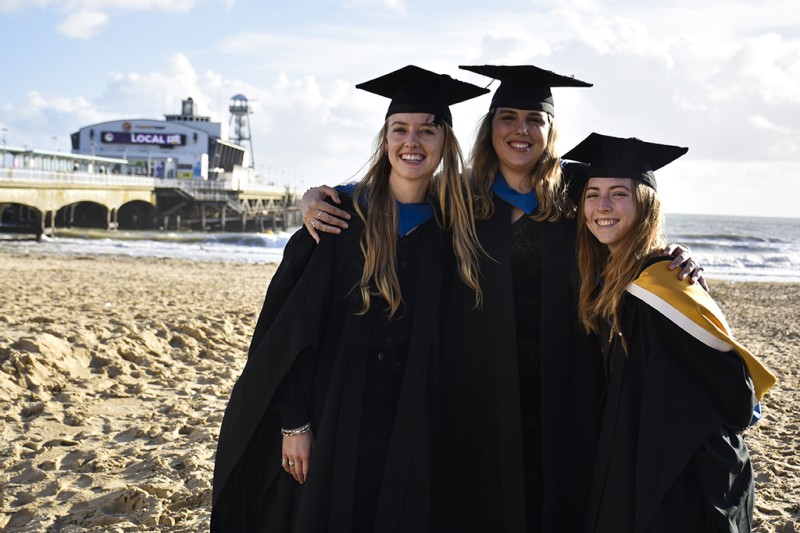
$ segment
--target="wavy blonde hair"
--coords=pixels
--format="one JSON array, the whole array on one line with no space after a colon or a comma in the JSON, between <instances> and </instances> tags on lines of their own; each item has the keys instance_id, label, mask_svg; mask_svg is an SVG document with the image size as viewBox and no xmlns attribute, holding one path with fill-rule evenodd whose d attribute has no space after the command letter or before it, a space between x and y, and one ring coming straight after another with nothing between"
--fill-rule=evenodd
<instances>
[{"instance_id":1,"label":"wavy blonde hair","mask_svg":"<svg viewBox=\"0 0 800 533\"><path fill-rule=\"evenodd\" d=\"M532 218L537 221L555 222L562 216L573 218L576 209L567 195L559 158L556 148L557 129L554 117L546 112L550 127L546 147L540 159L531 172L530 178L539 200L539 207ZM470 187L472 192L476 219L485 220L492 216L495 208L491 189L499 168L499 160L492 142L492 124L497 108L492 108L481 120L477 126L476 137L470 157Z\"/></svg>"},{"instance_id":2,"label":"wavy blonde hair","mask_svg":"<svg viewBox=\"0 0 800 533\"><path fill-rule=\"evenodd\" d=\"M610 324L613 332L620 332L620 307L625 290L638 276L645 261L664 247L665 241L662 233L663 221L660 202L655 190L640 182L632 180L634 201L636 206L636 222L629 232L621 239L613 255L609 251L608 247L597 240L586 226L583 202L586 192L585 187L581 197L582 201L578 208L578 233L576 246L580 279L579 306L579 316L587 332L600 333L602 324ZM622 339L626 350L626 341Z\"/></svg>"},{"instance_id":3,"label":"wavy blonde hair","mask_svg":"<svg viewBox=\"0 0 800 533\"><path fill-rule=\"evenodd\" d=\"M371 298L376 295L388 301L390 317L399 309L402 297L396 270L397 220L398 216L395 201L389 189L389 178L392 168L386 151L388 126L388 119L374 141L374 149L369 168L364 177L357 186L354 193L355 210L366 226L360 244L364 259L364 266L358 288L363 299L362 315L371 309ZM453 250L458 264L460 277L475 293L477 306L482 302L482 293L479 282L479 254L483 253L476 234L471 198L462 177L463 155L451 126L444 121L439 127L443 128L444 138L439 172L434 174L429 185L426 197L434 207L436 221L443 230L452 232ZM367 197L366 212L355 198Z\"/></svg>"}]
</instances>

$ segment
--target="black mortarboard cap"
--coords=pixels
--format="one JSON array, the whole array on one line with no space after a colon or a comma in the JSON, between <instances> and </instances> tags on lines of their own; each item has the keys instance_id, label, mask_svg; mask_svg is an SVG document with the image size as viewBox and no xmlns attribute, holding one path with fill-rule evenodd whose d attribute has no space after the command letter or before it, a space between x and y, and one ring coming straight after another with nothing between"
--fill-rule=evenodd
<instances>
[{"instance_id":1,"label":"black mortarboard cap","mask_svg":"<svg viewBox=\"0 0 800 533\"><path fill-rule=\"evenodd\" d=\"M587 163L589 167L586 179L593 177L612 177L629 178L643 183L656 190L656 182L653 171L661 168L688 152L688 148L684 147L646 142L636 138L619 138L596 133L592 133L561 158Z\"/></svg>"},{"instance_id":2,"label":"black mortarboard cap","mask_svg":"<svg viewBox=\"0 0 800 533\"><path fill-rule=\"evenodd\" d=\"M413 65L410 65L377 78L356 85L357 88L392 99L385 117L398 113L431 113L434 117L434 123L438 125L443 120L452 126L452 116L448 106L477 97L490 91L489 90L469 83L454 79L445 74L438 74Z\"/></svg>"},{"instance_id":3,"label":"black mortarboard cap","mask_svg":"<svg viewBox=\"0 0 800 533\"><path fill-rule=\"evenodd\" d=\"M513 66L495 65L483 65L481 66L460 66L460 68L500 80L500 85L495 92L491 104L491 108L506 107L525 110L542 111L554 116L554 108L551 87L591 87L592 84L530 65Z\"/></svg>"}]
</instances>

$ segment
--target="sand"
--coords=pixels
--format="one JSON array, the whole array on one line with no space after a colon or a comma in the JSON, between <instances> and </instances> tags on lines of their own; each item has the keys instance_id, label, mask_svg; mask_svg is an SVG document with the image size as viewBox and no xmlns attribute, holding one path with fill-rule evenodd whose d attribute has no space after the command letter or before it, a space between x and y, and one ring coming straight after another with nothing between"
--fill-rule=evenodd
<instances>
[{"instance_id":1,"label":"sand","mask_svg":"<svg viewBox=\"0 0 800 533\"><path fill-rule=\"evenodd\" d=\"M99 532L156 531L195 532L208 530L215 441L229 392L244 363L249 339L274 266L118 257L52 257L0 254L0 408L5 419L0 427L0 529L7 531ZM757 470L756 532L800 532L800 447L798 439L800 372L800 284L712 282L712 289L740 339L777 372L780 382L765 401L765 419L745 434Z\"/></svg>"}]
</instances>

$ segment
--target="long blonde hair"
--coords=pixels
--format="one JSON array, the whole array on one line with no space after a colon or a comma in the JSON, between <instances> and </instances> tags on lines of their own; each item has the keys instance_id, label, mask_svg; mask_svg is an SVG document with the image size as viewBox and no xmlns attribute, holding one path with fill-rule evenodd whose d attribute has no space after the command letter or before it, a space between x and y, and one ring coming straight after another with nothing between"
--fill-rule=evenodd
<instances>
[{"instance_id":1,"label":"long blonde hair","mask_svg":"<svg viewBox=\"0 0 800 533\"><path fill-rule=\"evenodd\" d=\"M587 332L600 333L602 324L610 324L613 332L620 332L620 305L626 289L638 276L645 260L664 247L660 201L654 189L633 179L633 195L636 207L636 223L617 245L614 254L610 254L608 247L597 240L589 230L586 224L583 202L586 192L584 188L578 208L578 233L576 246L580 279L579 306L579 316Z\"/></svg>"},{"instance_id":2,"label":"long blonde hair","mask_svg":"<svg viewBox=\"0 0 800 533\"><path fill-rule=\"evenodd\" d=\"M397 208L389 187L389 178L392 168L386 151L388 126L387 120L375 140L373 154L369 169L354 191L354 208L365 225L360 244L364 259L364 266L358 287L363 301L362 314L367 313L371 307L371 296L380 296L388 302L390 317L398 310L402 299L396 268L397 222ZM426 196L434 206L436 221L442 229L452 232L453 248L462 280L475 291L477 306L482 302L482 293L479 283L478 255L483 253L476 234L471 199L460 173L464 166L462 153L451 126L444 121L441 125L444 135L440 172L433 175ZM367 197L366 214L356 198Z\"/></svg>"},{"instance_id":3,"label":"long blonde hair","mask_svg":"<svg viewBox=\"0 0 800 533\"><path fill-rule=\"evenodd\" d=\"M575 208L567 195L559 158L556 148L557 130L554 116L547 114L550 125L548 139L544 152L532 172L530 178L539 200L539 207L532 219L539 221L555 222L562 216L569 218L574 217ZM497 110L493 108L480 120L476 133L476 137L470 157L470 183L473 196L475 216L479 221L492 217L495 208L491 189L499 168L499 160L492 142L492 121Z\"/></svg>"}]
</instances>

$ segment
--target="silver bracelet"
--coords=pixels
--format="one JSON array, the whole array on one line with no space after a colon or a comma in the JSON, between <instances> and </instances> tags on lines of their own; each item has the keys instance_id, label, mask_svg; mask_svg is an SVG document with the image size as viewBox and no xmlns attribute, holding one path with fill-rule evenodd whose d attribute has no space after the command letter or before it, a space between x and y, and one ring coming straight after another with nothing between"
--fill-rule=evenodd
<instances>
[{"instance_id":1,"label":"silver bracelet","mask_svg":"<svg viewBox=\"0 0 800 533\"><path fill-rule=\"evenodd\" d=\"M294 436L306 433L312 428L310 422L304 425L297 428L292 429L288 429L282 428L280 433L284 436Z\"/></svg>"}]
</instances>

